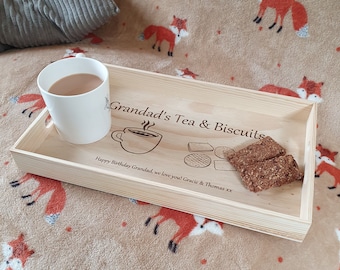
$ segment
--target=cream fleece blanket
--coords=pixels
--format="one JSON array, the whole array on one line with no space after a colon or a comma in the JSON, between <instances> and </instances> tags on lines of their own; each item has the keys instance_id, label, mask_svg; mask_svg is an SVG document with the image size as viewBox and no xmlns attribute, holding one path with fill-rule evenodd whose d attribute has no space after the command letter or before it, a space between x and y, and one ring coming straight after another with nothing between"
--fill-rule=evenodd
<instances>
[{"instance_id":1,"label":"cream fleece blanket","mask_svg":"<svg viewBox=\"0 0 340 270\"><path fill-rule=\"evenodd\" d=\"M2 72L0 96L0 150L0 242L4 245L0 257L0 269L55 269L339 269L340 231L340 187L336 186L340 179L340 117L339 113L340 103L339 77L340 71L340 29L339 18L340 4L339 0L323 1L310 0L288 1L225 1L221 0L207 1L158 1L118 0L117 4L122 12L78 43L10 50L0 54L0 64ZM43 180L19 170L8 150L38 115L44 105L41 101L36 83L36 78L41 69L51 62L66 57L73 57L78 52L83 52L87 56L108 63L197 80L213 82L257 90L265 87L282 93L309 99L318 102L318 130L317 140L320 156L332 164L334 175L326 171L315 179L315 189L312 226L303 242L299 243L224 224L196 219L191 215L165 209L161 207L52 180ZM145 29L151 25L180 30L175 43L166 41L155 45L155 36L149 37ZM158 219L149 219L159 212L170 218L155 228ZM175 238L176 233L182 233L183 238ZM41 193L33 193L40 187ZM192 233L192 221L196 230ZM273 26L277 14L279 19Z\"/></svg>"}]
</instances>

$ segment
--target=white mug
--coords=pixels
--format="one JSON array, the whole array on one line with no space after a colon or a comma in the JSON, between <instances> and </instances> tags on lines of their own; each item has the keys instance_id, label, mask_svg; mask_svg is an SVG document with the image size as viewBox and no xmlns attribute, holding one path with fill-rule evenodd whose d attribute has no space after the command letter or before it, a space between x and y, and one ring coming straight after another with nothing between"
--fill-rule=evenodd
<instances>
[{"instance_id":1,"label":"white mug","mask_svg":"<svg viewBox=\"0 0 340 270\"><path fill-rule=\"evenodd\" d=\"M104 64L94 59L83 57L76 57L59 60L48 65L40 72L37 79L37 83L47 108L51 116L53 122L58 132L63 139L71 143L78 144L86 144L95 142L103 138L109 131L111 127L110 93L109 82L109 74L107 69ZM51 86L58 81L68 76L77 74L91 74L100 78L102 82L99 86L85 93L70 95L49 93Z\"/></svg>"}]
</instances>

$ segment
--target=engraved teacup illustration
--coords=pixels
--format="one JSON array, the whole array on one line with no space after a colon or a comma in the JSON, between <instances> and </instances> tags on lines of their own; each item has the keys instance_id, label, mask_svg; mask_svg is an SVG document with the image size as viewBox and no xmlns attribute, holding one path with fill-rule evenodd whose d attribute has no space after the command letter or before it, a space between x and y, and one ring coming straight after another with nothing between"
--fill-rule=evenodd
<instances>
[{"instance_id":1,"label":"engraved teacup illustration","mask_svg":"<svg viewBox=\"0 0 340 270\"><path fill-rule=\"evenodd\" d=\"M144 128L132 127L127 127L122 130L113 131L111 135L112 139L120 143L122 148L126 151L131 153L138 154L144 154L149 152L153 150L160 142L162 138L162 135L154 131L151 131L145 128L145 125Z\"/></svg>"}]
</instances>

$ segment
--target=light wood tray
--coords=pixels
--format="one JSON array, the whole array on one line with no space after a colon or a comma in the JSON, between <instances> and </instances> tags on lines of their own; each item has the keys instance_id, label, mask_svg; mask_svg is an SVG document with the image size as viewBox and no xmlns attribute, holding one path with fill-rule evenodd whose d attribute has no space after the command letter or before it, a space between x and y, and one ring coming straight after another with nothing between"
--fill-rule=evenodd
<instances>
[{"instance_id":1,"label":"light wood tray","mask_svg":"<svg viewBox=\"0 0 340 270\"><path fill-rule=\"evenodd\" d=\"M21 170L85 187L131 198L195 214L241 227L296 241L302 241L311 226L314 188L314 159L316 128L316 105L304 100L193 80L115 66L107 65L110 72L112 127L108 135L100 141L89 145L75 145L64 142L59 137L53 125L45 124L49 114L45 109L11 148L12 155ZM292 154L304 172L304 181L294 183L265 191L254 193L244 188L236 171L221 155L224 150L232 151L256 141L261 136L269 135L286 148L288 154Z\"/></svg>"}]
</instances>

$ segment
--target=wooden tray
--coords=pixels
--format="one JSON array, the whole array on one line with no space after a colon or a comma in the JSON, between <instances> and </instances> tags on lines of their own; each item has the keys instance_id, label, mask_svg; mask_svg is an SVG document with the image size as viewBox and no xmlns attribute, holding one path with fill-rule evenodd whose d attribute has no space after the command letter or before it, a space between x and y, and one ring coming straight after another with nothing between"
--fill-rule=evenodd
<instances>
[{"instance_id":1,"label":"wooden tray","mask_svg":"<svg viewBox=\"0 0 340 270\"><path fill-rule=\"evenodd\" d=\"M131 198L199 215L226 223L280 237L302 242L311 225L314 187L314 159L316 128L316 105L304 100L238 88L109 65L107 65L110 72L112 127L108 135L100 141L89 145L74 145L61 140L52 124L46 124L48 112L44 110L11 148L12 155L21 170L85 187ZM269 135L287 149L287 153L293 155L305 174L303 183L298 182L254 194L243 187L238 175L230 164L222 156L223 150L235 150L258 140L259 136Z\"/></svg>"}]
</instances>

